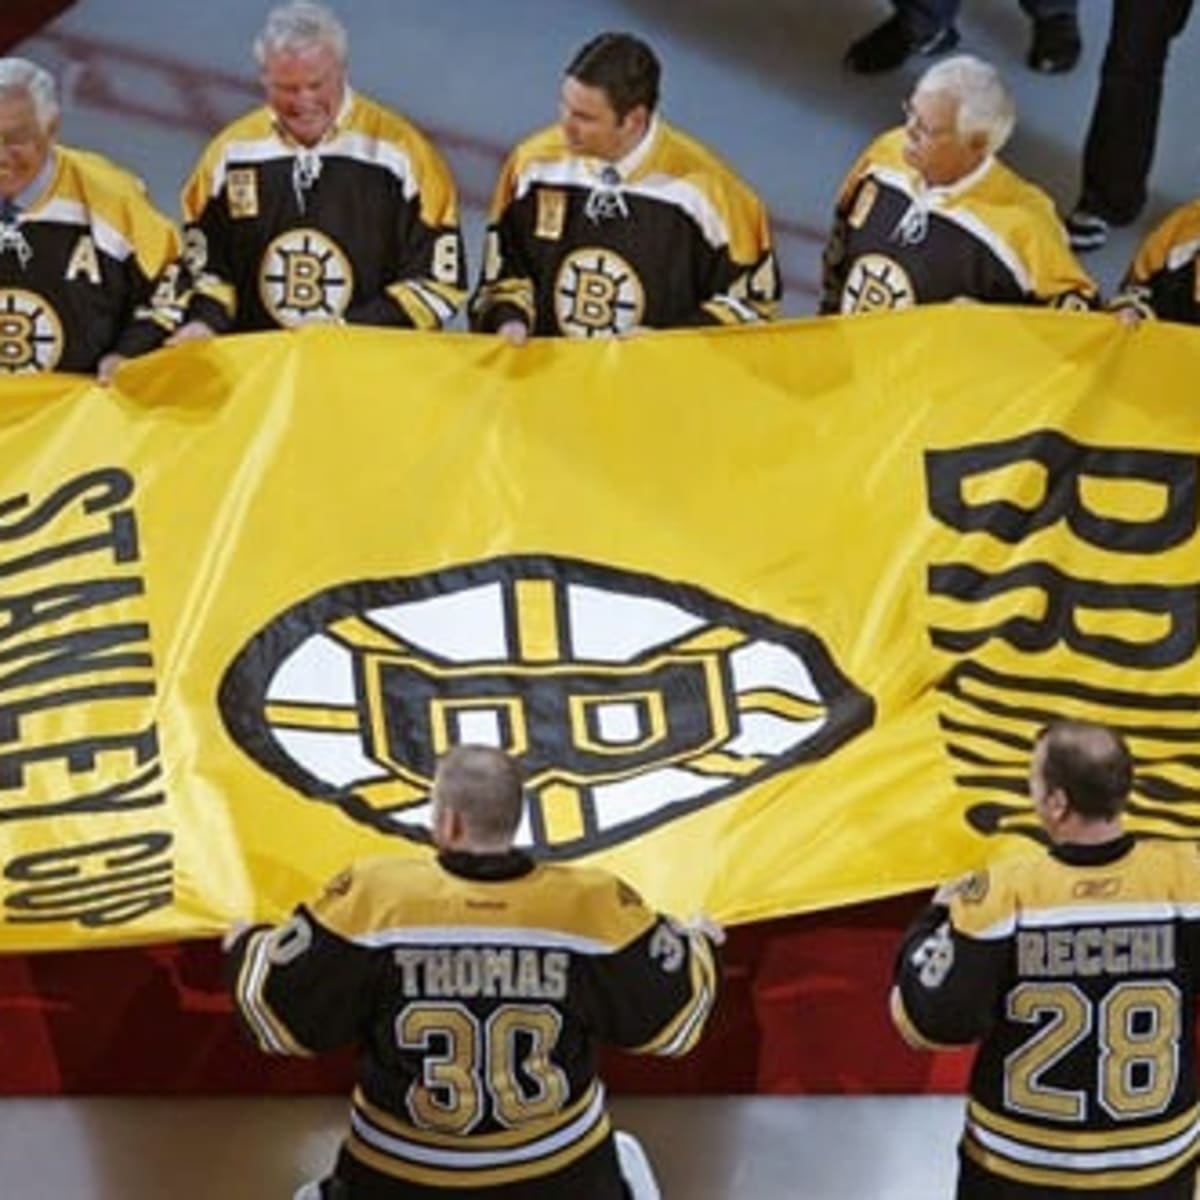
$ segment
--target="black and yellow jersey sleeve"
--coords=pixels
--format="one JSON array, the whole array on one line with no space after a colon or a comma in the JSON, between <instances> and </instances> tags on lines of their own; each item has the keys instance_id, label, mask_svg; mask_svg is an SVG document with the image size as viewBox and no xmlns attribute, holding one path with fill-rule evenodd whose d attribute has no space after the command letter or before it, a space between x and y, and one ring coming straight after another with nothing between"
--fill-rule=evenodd
<instances>
[{"instance_id":1,"label":"black and yellow jersey sleeve","mask_svg":"<svg viewBox=\"0 0 1200 1200\"><path fill-rule=\"evenodd\" d=\"M509 320L520 320L539 335L591 337L613 336L639 327L664 328L755 322L776 316L781 286L766 211L752 190L703 145L656 118L641 146L619 164L604 164L570 154L557 127L547 129L520 144L504 163L492 198L481 275L469 309L472 328L491 332Z\"/></svg>"},{"instance_id":2,"label":"black and yellow jersey sleeve","mask_svg":"<svg viewBox=\"0 0 1200 1200\"><path fill-rule=\"evenodd\" d=\"M824 252L820 312L851 313L960 300L1084 309L1095 306L1098 289L1071 252L1064 230L1048 197L995 159L987 159L967 177L948 187L928 187L904 158L904 129L893 130L876 139L854 164L839 190L833 224Z\"/></svg>"},{"instance_id":3,"label":"black and yellow jersey sleeve","mask_svg":"<svg viewBox=\"0 0 1200 1200\"><path fill-rule=\"evenodd\" d=\"M1191 324L1200 324L1200 198L1176 209L1145 238L1110 304L1114 310L1133 308L1140 316Z\"/></svg>"},{"instance_id":4,"label":"black and yellow jersey sleeve","mask_svg":"<svg viewBox=\"0 0 1200 1200\"><path fill-rule=\"evenodd\" d=\"M179 314L153 313L155 291L179 254L179 236L173 224L153 207L140 180L99 155L59 145L54 151L53 173L44 193L20 215L0 254L0 301L5 317L0 335L0 374L44 370L91 372L110 351L132 356L155 347L172 327Z\"/></svg>"},{"instance_id":5,"label":"black and yellow jersey sleeve","mask_svg":"<svg viewBox=\"0 0 1200 1200\"><path fill-rule=\"evenodd\" d=\"M364 1049L346 1151L373 1173L414 1184L451 1187L514 1184L552 1174L597 1149L610 1135L603 1090L595 1068L596 1042L608 1041L647 1053L682 1054L695 1045L717 996L717 965L711 944L650 911L631 888L606 872L540 865L518 854L481 859L460 855L433 860L371 860L357 864L278 929L254 928L235 941L228 958L229 980L241 1022L267 1052L305 1054L353 1042Z\"/></svg>"},{"instance_id":6,"label":"black and yellow jersey sleeve","mask_svg":"<svg viewBox=\"0 0 1200 1200\"><path fill-rule=\"evenodd\" d=\"M1195 1005L1200 974L1200 856L1195 845L1126 837L1098 846L1061 846L1037 858L1013 862L964 879L946 904L932 906L907 934L897 960L891 1003L893 1019L909 1043L920 1046L980 1041L971 1076L962 1152L987 1173L1032 1187L1129 1191L1173 1178L1200 1152L1200 1119L1195 1080Z\"/></svg>"},{"instance_id":7,"label":"black and yellow jersey sleeve","mask_svg":"<svg viewBox=\"0 0 1200 1200\"><path fill-rule=\"evenodd\" d=\"M456 193L449 169L432 144L407 120L362 96L350 93L335 128L311 151L294 144L277 126L270 110L262 107L233 123L209 144L183 190L186 260L194 284L188 319L200 319L217 331L266 329L332 321L438 330L453 318L465 295L466 277Z\"/></svg>"}]
</instances>

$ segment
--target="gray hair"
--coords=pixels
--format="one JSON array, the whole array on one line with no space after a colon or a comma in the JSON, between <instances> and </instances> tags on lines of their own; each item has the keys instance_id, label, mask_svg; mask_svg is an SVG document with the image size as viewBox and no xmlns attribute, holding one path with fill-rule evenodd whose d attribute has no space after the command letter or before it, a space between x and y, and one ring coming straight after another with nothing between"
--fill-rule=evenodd
<instances>
[{"instance_id":1,"label":"gray hair","mask_svg":"<svg viewBox=\"0 0 1200 1200\"><path fill-rule=\"evenodd\" d=\"M60 113L60 108L55 81L49 72L29 60L17 57L0 58L0 94L19 94L28 96L32 102L38 122L44 132L48 132Z\"/></svg>"},{"instance_id":2,"label":"gray hair","mask_svg":"<svg viewBox=\"0 0 1200 1200\"><path fill-rule=\"evenodd\" d=\"M340 62L346 63L348 40L345 27L329 8L312 0L291 0L272 9L261 32L254 43L255 59L263 66L268 56L282 52L300 52L322 44L331 48Z\"/></svg>"},{"instance_id":3,"label":"gray hair","mask_svg":"<svg viewBox=\"0 0 1200 1200\"><path fill-rule=\"evenodd\" d=\"M487 746L466 744L452 747L438 760L434 786L435 801L460 814L472 840L478 844L498 845L511 843L521 819L524 802L522 775L517 761L503 751Z\"/></svg>"},{"instance_id":4,"label":"gray hair","mask_svg":"<svg viewBox=\"0 0 1200 1200\"><path fill-rule=\"evenodd\" d=\"M1016 109L1012 95L996 68L979 58L968 55L958 55L939 61L928 69L918 80L914 93L947 93L957 100L957 132L965 138L981 133L986 137L987 153L998 153L1010 136L1016 123Z\"/></svg>"}]
</instances>

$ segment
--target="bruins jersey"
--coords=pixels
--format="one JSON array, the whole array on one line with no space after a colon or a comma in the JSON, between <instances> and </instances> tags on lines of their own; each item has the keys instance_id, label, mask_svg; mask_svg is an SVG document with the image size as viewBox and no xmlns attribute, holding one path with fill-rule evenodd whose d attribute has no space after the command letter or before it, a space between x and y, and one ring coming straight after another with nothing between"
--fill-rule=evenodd
<instances>
[{"instance_id":1,"label":"bruins jersey","mask_svg":"<svg viewBox=\"0 0 1200 1200\"><path fill-rule=\"evenodd\" d=\"M141 181L101 156L59 145L55 150L49 181L42 194L9 225L0 226L0 374L48 371L91 373L105 354L115 352L130 356L150 350L172 329L180 314L167 303L155 306L161 289L177 295L172 279L180 243L175 227L150 204Z\"/></svg>"},{"instance_id":2,"label":"bruins jersey","mask_svg":"<svg viewBox=\"0 0 1200 1200\"><path fill-rule=\"evenodd\" d=\"M780 296L779 278L765 209L755 194L704 146L655 117L640 144L622 161L611 165L570 153L557 126L545 130L520 144L504 165L491 205L481 277L469 309L472 328L492 332L508 320L521 319L535 334L606 338L639 327L665 328L751 322L775 316Z\"/></svg>"},{"instance_id":3,"label":"bruins jersey","mask_svg":"<svg viewBox=\"0 0 1200 1200\"><path fill-rule=\"evenodd\" d=\"M1200 198L1173 211L1143 242L1110 306L1116 309L1133 307L1143 316L1190 324L1200 324Z\"/></svg>"},{"instance_id":4,"label":"bruins jersey","mask_svg":"<svg viewBox=\"0 0 1200 1200\"><path fill-rule=\"evenodd\" d=\"M824 252L821 313L857 313L956 300L1085 308L1094 305L1098 289L1070 252L1066 236L1048 196L992 157L968 177L949 187L928 187L903 159L904 129L897 129L880 136L863 154L847 176L837 202L833 229Z\"/></svg>"},{"instance_id":5,"label":"bruins jersey","mask_svg":"<svg viewBox=\"0 0 1200 1200\"><path fill-rule=\"evenodd\" d=\"M1058 846L1047 856L968 877L957 888L948 906L934 904L910 929L898 958L891 1012L902 1034L913 1045L960 1044L982 1039L972 1072L961 1154L991 1175L1043 1190L1145 1190L1193 1169L1200 1138L1195 1076L1194 1005L1200 982L1200 854L1196 844L1134 839L1127 835L1100 846Z\"/></svg>"},{"instance_id":6,"label":"bruins jersey","mask_svg":"<svg viewBox=\"0 0 1200 1200\"><path fill-rule=\"evenodd\" d=\"M453 318L465 294L465 272L455 190L448 169L432 145L406 120L362 96L349 91L335 124L318 147L304 148L288 137L266 106L236 121L211 142L182 193L186 257L194 290L187 318L202 320L217 332L259 330L333 321L437 330Z\"/></svg>"},{"instance_id":7,"label":"bruins jersey","mask_svg":"<svg viewBox=\"0 0 1200 1200\"><path fill-rule=\"evenodd\" d=\"M436 860L372 860L353 868L279 928L253 928L234 942L228 962L237 1009L249 1033L266 1052L305 1055L356 1041L365 1047L343 1157L355 1178L393 1179L413 1188L473 1190L519 1185L523 1196L559 1197L555 1178L565 1173L576 1180L561 1196L619 1194L602 1085L596 1075L595 1038L644 1053L679 1056L695 1045L714 1002L719 981L713 949L703 935L690 933L648 910L633 890L605 871L542 865L517 852L499 857L444 853ZM609 1187L578 1191L577 1163L601 1148L607 1152Z\"/></svg>"}]
</instances>

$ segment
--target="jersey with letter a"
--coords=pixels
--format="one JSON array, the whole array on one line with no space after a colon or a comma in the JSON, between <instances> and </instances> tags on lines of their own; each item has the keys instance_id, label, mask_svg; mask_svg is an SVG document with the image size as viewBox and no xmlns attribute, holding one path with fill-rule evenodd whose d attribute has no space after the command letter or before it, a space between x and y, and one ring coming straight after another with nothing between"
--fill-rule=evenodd
<instances>
[{"instance_id":1,"label":"jersey with letter a","mask_svg":"<svg viewBox=\"0 0 1200 1200\"><path fill-rule=\"evenodd\" d=\"M438 329L453 317L465 293L465 273L455 191L449 171L432 145L409 122L365 97L349 91L333 128L315 148L300 147L281 129L269 108L257 109L223 130L206 150L182 194L187 257L195 289L188 315L219 332L260 330L335 321L371 325Z\"/></svg>"},{"instance_id":2,"label":"jersey with letter a","mask_svg":"<svg viewBox=\"0 0 1200 1200\"><path fill-rule=\"evenodd\" d=\"M882 134L864 153L844 180L837 204L833 230L825 250L821 312L846 314L965 299L980 302L1087 308L1093 304L1098 289L1073 256L1050 199L995 158L988 158L973 173L950 187L928 187L902 157L903 129Z\"/></svg>"},{"instance_id":3,"label":"jersey with letter a","mask_svg":"<svg viewBox=\"0 0 1200 1200\"><path fill-rule=\"evenodd\" d=\"M160 275L171 267L179 252L179 238L174 226L152 206L139 179L100 156L63 146L55 147L52 174L44 193L11 223L0 224L0 374L48 371L91 373L109 351L131 356L150 350L173 328L179 316L166 305L152 309Z\"/></svg>"},{"instance_id":4,"label":"jersey with letter a","mask_svg":"<svg viewBox=\"0 0 1200 1200\"><path fill-rule=\"evenodd\" d=\"M946 906L934 904L914 925L901 948L892 998L893 1019L911 1045L961 1044L982 1039L971 1076L962 1151L987 1173L1034 1187L1090 1190L1147 1188L1189 1169L1200 1146L1200 1120L1195 1081L1194 1010L1200 975L1200 853L1193 844L1134 839L1128 835L1098 846L1058 846L1048 854L966 878Z\"/></svg>"},{"instance_id":5,"label":"jersey with letter a","mask_svg":"<svg viewBox=\"0 0 1200 1200\"><path fill-rule=\"evenodd\" d=\"M1200 199L1196 199L1172 212L1143 242L1111 306L1116 309L1132 307L1144 316L1190 324L1200 324Z\"/></svg>"},{"instance_id":6,"label":"jersey with letter a","mask_svg":"<svg viewBox=\"0 0 1200 1200\"><path fill-rule=\"evenodd\" d=\"M344 1152L373 1173L412 1185L486 1193L489 1187L537 1185L538 1197L555 1196L553 1176L603 1144L610 1135L602 1085L596 1075L595 1041L606 1041L646 1054L679 1055L695 1044L714 1002L718 984L714 951L705 937L685 931L647 909L633 890L605 871L542 865L516 852L498 857L444 853L436 860L371 859L332 882L323 897L276 929L257 927L235 943L228 963L239 1016L262 1049L277 1053L311 1053L357 1041L365 1049Z\"/></svg>"},{"instance_id":7,"label":"jersey with letter a","mask_svg":"<svg viewBox=\"0 0 1200 1200\"><path fill-rule=\"evenodd\" d=\"M507 320L520 320L536 334L607 338L640 327L665 328L753 322L774 316L781 290L765 209L755 194L723 163L699 143L655 117L641 143L622 161L609 164L571 154L558 127L548 128L519 145L504 166L493 197L480 283L470 305L471 327L492 332Z\"/></svg>"}]
</instances>

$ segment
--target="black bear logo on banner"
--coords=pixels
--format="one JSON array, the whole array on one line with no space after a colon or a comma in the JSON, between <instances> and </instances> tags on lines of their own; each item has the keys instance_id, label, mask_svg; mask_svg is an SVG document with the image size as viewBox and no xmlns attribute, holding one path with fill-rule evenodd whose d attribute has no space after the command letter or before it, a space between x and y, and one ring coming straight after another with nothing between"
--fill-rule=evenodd
<instances>
[{"instance_id":1,"label":"black bear logo on banner","mask_svg":"<svg viewBox=\"0 0 1200 1200\"><path fill-rule=\"evenodd\" d=\"M438 755L451 745L469 742L501 746L521 758L530 802L518 841L548 858L572 858L624 841L677 817L724 800L783 770L828 755L872 724L875 705L837 667L825 645L812 632L733 605L694 587L559 557L511 556L411 577L348 583L322 592L284 612L250 640L224 675L218 696L222 719L236 742L263 767L305 796L336 803L350 816L388 834L428 841L429 790Z\"/></svg>"}]
</instances>

